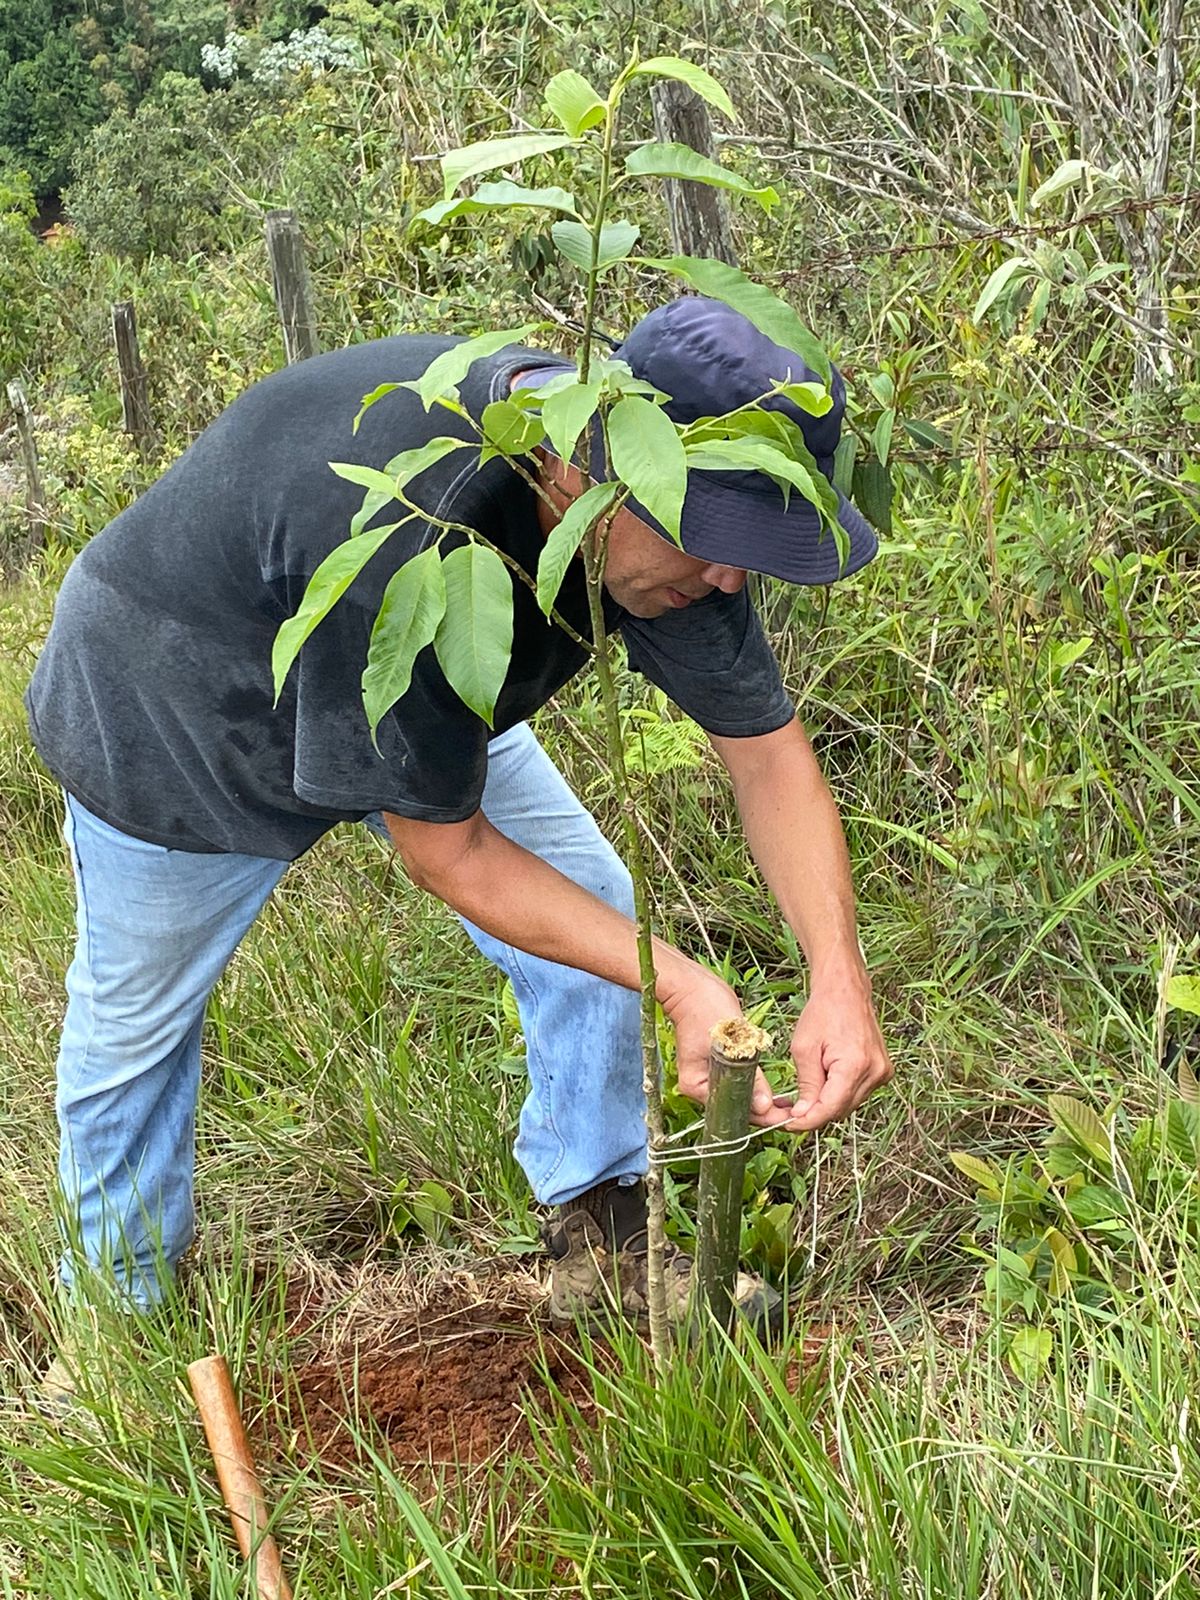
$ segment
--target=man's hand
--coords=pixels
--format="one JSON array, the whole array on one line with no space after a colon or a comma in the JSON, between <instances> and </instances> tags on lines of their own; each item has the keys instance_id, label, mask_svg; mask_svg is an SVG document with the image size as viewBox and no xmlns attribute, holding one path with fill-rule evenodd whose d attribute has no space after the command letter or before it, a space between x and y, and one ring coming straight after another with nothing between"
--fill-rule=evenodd
<instances>
[{"instance_id":1,"label":"man's hand","mask_svg":"<svg viewBox=\"0 0 1200 1600\"><path fill-rule=\"evenodd\" d=\"M875 1088L890 1081L895 1073L877 1022L868 985L861 979L814 981L811 995L796 1025L790 1050L796 1067L798 1097L785 1125L788 1131L810 1131L844 1117L861 1105Z\"/></svg>"},{"instance_id":2,"label":"man's hand","mask_svg":"<svg viewBox=\"0 0 1200 1600\"><path fill-rule=\"evenodd\" d=\"M723 981L698 966L693 966L685 981L663 999L664 1010L675 1030L678 1085L684 1095L703 1104L707 1097L710 1063L711 1031L717 1024L743 1015L736 994ZM790 1113L790 1096L775 1100L767 1081L760 1069L756 1074L752 1100L751 1124L757 1127L778 1127L786 1123Z\"/></svg>"},{"instance_id":3,"label":"man's hand","mask_svg":"<svg viewBox=\"0 0 1200 1600\"><path fill-rule=\"evenodd\" d=\"M816 1129L857 1109L875 1087L890 1080L894 1074L875 1016L868 977L859 952L849 858L835 805L803 729L795 720L773 733L745 739L710 737L730 773L753 855L805 953L812 973L810 998L795 1029L792 1044L799 1093L784 1126L796 1132Z\"/></svg>"}]
</instances>

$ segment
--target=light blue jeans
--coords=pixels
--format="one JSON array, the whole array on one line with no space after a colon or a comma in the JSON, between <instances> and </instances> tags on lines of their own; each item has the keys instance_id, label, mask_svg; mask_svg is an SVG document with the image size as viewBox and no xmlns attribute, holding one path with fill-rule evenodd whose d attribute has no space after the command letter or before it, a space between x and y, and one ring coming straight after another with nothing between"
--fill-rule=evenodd
<instances>
[{"instance_id":1,"label":"light blue jeans","mask_svg":"<svg viewBox=\"0 0 1200 1600\"><path fill-rule=\"evenodd\" d=\"M210 991L287 867L284 862L242 855L174 851L127 836L97 818L68 795L65 830L77 887L77 948L67 976L68 1003L58 1064L60 1178L70 1243L61 1272L69 1285L83 1268L112 1272L121 1290L143 1305L160 1299L176 1263L193 1238L194 1141L203 1018ZM478 948L505 972L513 984L527 1046L530 1087L520 1117L515 1153L539 1202L556 1205L611 1177L633 1181L647 1166L637 995L610 983L514 949L463 922ZM632 891L625 868L525 724L492 740L482 809L494 826L609 903L632 916ZM367 823L387 835L378 815Z\"/></svg>"}]
</instances>

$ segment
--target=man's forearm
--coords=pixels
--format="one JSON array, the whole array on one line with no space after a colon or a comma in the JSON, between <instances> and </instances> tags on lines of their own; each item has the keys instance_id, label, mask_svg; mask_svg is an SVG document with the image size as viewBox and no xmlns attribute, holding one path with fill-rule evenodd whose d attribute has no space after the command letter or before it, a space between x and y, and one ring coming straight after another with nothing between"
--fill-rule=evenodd
<instances>
[{"instance_id":1,"label":"man's forearm","mask_svg":"<svg viewBox=\"0 0 1200 1600\"><path fill-rule=\"evenodd\" d=\"M500 833L480 813L460 824L428 824L386 815L388 830L413 879L490 935L514 947L635 990L640 988L636 927L630 919ZM719 1023L741 1014L737 997L727 983L658 938L654 941L655 995L675 1029L678 1085L685 1094L702 1101L707 1091L711 1030ZM755 1074L752 1122L759 1127L786 1123L791 1107L778 1105L761 1070Z\"/></svg>"},{"instance_id":2,"label":"man's forearm","mask_svg":"<svg viewBox=\"0 0 1200 1600\"><path fill-rule=\"evenodd\" d=\"M804 951L815 979L830 975L867 981L858 941L850 863L836 806L802 727L797 720L775 733L751 739L713 738L712 743L729 770L751 852Z\"/></svg>"},{"instance_id":3,"label":"man's forearm","mask_svg":"<svg viewBox=\"0 0 1200 1600\"><path fill-rule=\"evenodd\" d=\"M494 938L530 954L582 970L633 990L641 988L635 924L620 912L508 838L480 817L463 842L466 847L434 865L406 848L407 840L399 828L391 827L392 835L413 877L452 908ZM667 1007L677 991L699 975L699 969L678 950L655 939L656 994Z\"/></svg>"}]
</instances>

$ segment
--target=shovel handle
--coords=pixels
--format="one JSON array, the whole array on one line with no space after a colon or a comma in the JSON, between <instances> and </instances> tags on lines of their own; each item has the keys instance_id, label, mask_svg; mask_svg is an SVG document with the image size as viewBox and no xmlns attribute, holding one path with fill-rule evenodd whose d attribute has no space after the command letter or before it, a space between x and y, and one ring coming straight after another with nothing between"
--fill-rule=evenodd
<instances>
[{"instance_id":1,"label":"shovel handle","mask_svg":"<svg viewBox=\"0 0 1200 1600\"><path fill-rule=\"evenodd\" d=\"M259 1600L292 1600L292 1591L282 1571L280 1553L274 1538L266 1531L269 1519L264 1496L254 1465L225 1359L218 1354L192 1362L186 1371L214 1461L218 1480L243 1558L252 1562Z\"/></svg>"}]
</instances>

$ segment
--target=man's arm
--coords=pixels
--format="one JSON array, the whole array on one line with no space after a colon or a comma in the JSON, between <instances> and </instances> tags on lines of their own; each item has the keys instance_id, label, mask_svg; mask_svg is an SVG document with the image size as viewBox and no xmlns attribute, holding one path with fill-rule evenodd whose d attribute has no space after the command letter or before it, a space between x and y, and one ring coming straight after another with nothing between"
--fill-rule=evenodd
<instances>
[{"instance_id":1,"label":"man's arm","mask_svg":"<svg viewBox=\"0 0 1200 1600\"><path fill-rule=\"evenodd\" d=\"M531 954L582 970L632 990L641 988L634 922L498 831L481 812L461 823L427 823L384 813L388 830L411 878L492 936ZM729 985L663 941L655 939L656 995L675 1030L680 1090L702 1100L707 1083L710 1029L724 1019L741 1015L740 1005ZM785 1122L788 1111L773 1105L770 1087L760 1072L755 1086L755 1122L764 1127Z\"/></svg>"},{"instance_id":2,"label":"man's arm","mask_svg":"<svg viewBox=\"0 0 1200 1600\"><path fill-rule=\"evenodd\" d=\"M709 737L728 770L752 854L803 949L811 969L810 996L791 1040L800 1094L788 1127L799 1131L816 1128L857 1108L875 1087L890 1080L894 1072L875 1017L870 982L859 948L849 859L837 810L803 728L796 719L774 733L748 738Z\"/></svg>"}]
</instances>

